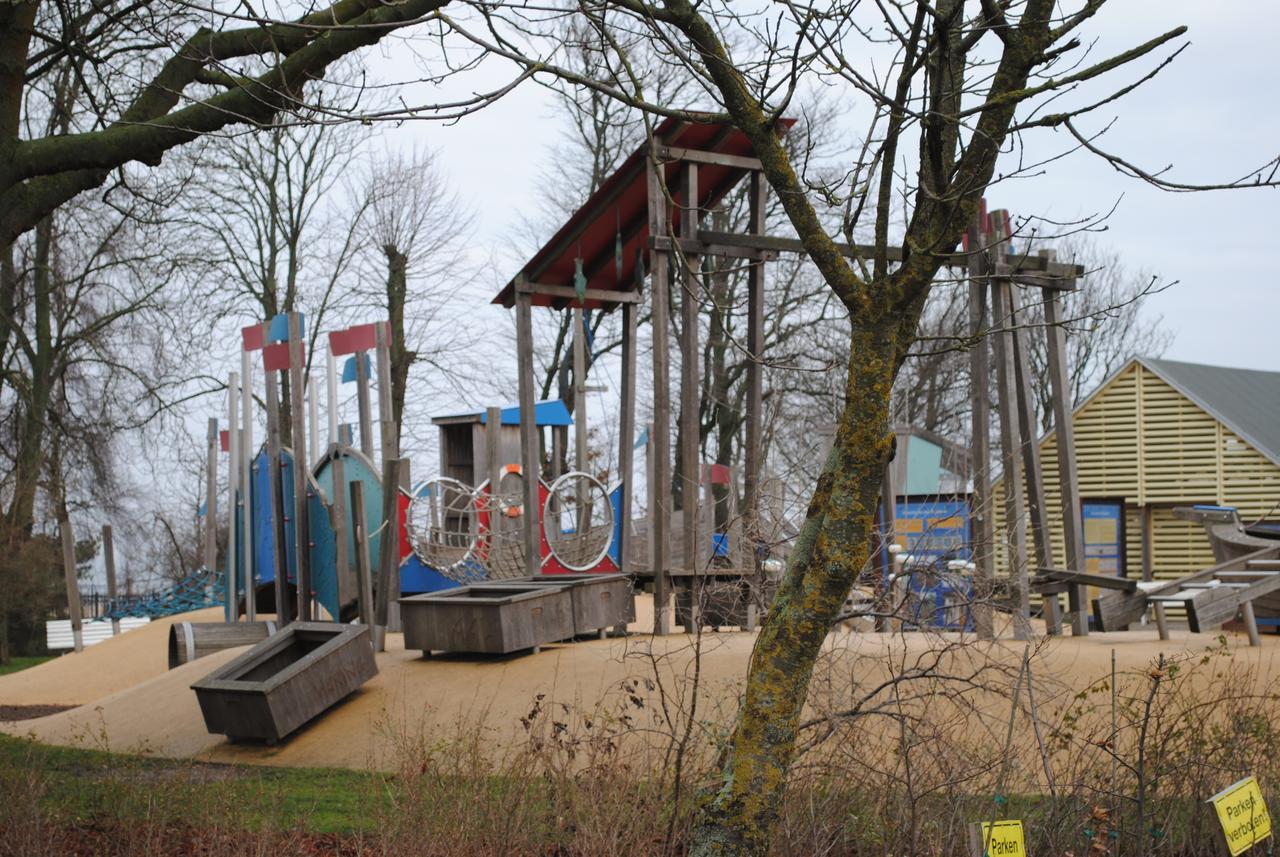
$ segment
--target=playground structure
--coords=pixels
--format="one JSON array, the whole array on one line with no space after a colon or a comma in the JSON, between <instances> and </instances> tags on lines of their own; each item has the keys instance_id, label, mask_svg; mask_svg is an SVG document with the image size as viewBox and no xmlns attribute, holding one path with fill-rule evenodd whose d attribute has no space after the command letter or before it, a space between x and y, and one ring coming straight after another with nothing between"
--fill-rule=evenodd
<instances>
[{"instance_id":1,"label":"playground structure","mask_svg":"<svg viewBox=\"0 0 1280 857\"><path fill-rule=\"evenodd\" d=\"M506 655L576 638L623 633L636 614L631 581L651 585L654 593L653 629L755 626L772 600L777 559L769 556L761 497L764 264L784 252L803 252L799 241L764 234L766 182L744 136L729 126L666 121L493 299L516 310L519 404L434 418L441 437L439 475L412 487L390 401L390 325L381 322L330 332L327 338L328 439L322 447L316 383L306 376L306 319L293 312L242 329L241 371L229 375L227 429L209 423L204 567L177 586L111 609L164 615L220 602L224 623L175 623L168 639L171 668L232 647L252 648L193 685L208 729L238 739L280 741L377 674L376 657L403 617L406 648L423 651ZM1242 615L1252 642L1258 644L1256 614L1280 620L1280 543L1256 537L1223 509L1191 509L1213 540L1219 564L1183 580L1149 585L1087 571L1067 386L1062 299L1084 270L1054 261L1053 251L1016 255L1008 212L986 212L984 204L947 267L964 271L969 286L974 443L967 456L953 449L953 475L973 480L973 499L962 526L938 534L948 546L907 556L894 548L897 513L895 482L910 472L906 455L883 474L877 590L856 601L863 615L881 615L896 601L898 626L994 634L993 610L1009 612L1015 638L1031 635L1031 595L1040 596L1048 633L1061 635L1064 619L1058 596L1067 593L1073 635L1089 633L1087 588L1106 590L1092 605L1099 630L1124 629L1154 608L1162 639L1168 639L1165 606L1184 606L1195 633ZM737 467L700 462L698 325L701 259L746 264L748 289L746 436L740 511ZM592 473L586 445L587 312L623 312L617 480ZM1044 306L1067 567L1057 569L1051 554L1023 311L1018 287L1039 289ZM573 312L573 412L561 401L534 402L532 307ZM995 578L987 390L989 348L995 353L1009 577ZM637 317L646 278L652 303L654 419L636 443ZM668 294L677 295L681 317L680 473L672 479ZM745 180L751 213L746 235L704 230L700 221ZM230 536L224 567L216 570L217 454L226 451ZM267 435L259 446L253 440L254 354L260 352ZM358 433L337 414L339 379L357 384ZM644 447L647 516L633 520L635 449ZM958 518L954 507L904 513L932 521ZM288 383L287 417L279 411L282 380ZM863 256L865 248L840 245L847 256ZM572 466L563 452L573 428ZM377 420L370 391L377 373Z\"/></svg>"}]
</instances>

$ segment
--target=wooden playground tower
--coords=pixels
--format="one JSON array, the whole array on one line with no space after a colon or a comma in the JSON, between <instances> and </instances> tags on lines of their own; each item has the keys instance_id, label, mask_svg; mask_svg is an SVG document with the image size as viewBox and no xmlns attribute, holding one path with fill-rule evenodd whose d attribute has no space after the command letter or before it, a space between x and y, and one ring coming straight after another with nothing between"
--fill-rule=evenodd
<instances>
[{"instance_id":1,"label":"wooden playground tower","mask_svg":"<svg viewBox=\"0 0 1280 857\"><path fill-rule=\"evenodd\" d=\"M718 263L748 265L747 385L743 526L750 561L734 573L750 588L749 627L765 585L756 546L760 504L764 263L784 252L803 252L801 241L764 234L767 181L745 135L728 125L667 120L619 168L502 289L493 302L516 309L522 467L526 474L539 473L542 456L534 419L533 306L574 312L576 407L582 409L583 310L622 311L621 406L618 459L622 482L622 570L654 585L656 634L671 632L671 596L676 588L694 607L685 622L695 625L699 584L717 574L699 563L700 551L686 549L677 568L672 562L671 390L668 325L672 309L680 311L681 486L684 498L697 498L702 476L698 442L699 369L698 318L702 258L713 257ZM1079 266L1056 263L1051 252L1016 255L1010 251L1007 213L988 217L983 209L968 236L969 249L950 255L948 266L966 271L971 282L975 413L975 544L979 581L990 585L993 576L987 433L987 333L995 333L1000 411L1015 417L1001 421L1005 479L1025 477L1038 567L1051 568L1038 453L1035 444L1025 333L1017 323L1022 311L1015 285L1040 288L1045 298L1056 424L1070 426L1060 295L1084 273ZM626 540L630 537L637 350L636 323L646 276L650 281L654 398L648 568L631 568ZM1019 490L1014 492L1010 545L1016 570L1014 590L1019 633L1026 633L1029 601L1026 529ZM745 179L748 183L749 218L746 234L703 230L702 219ZM1069 591L1075 633L1087 633L1082 586L1040 585L1049 605L1051 630L1060 629L1056 591ZM1067 557L1071 569L1084 567L1077 491L1072 490ZM527 569L535 575L539 566L536 516L525 516L522 538ZM682 514L683 545L700 545L698 514ZM1075 486L1074 462L1069 454L1062 457L1063 485ZM537 480L524 480L526 508L537 507ZM579 418L577 450L579 470L585 459L585 432ZM867 248L840 245L849 257L865 255ZM980 610L982 633L991 632L990 613ZM891 523L893 493L887 486L885 506ZM995 327L987 322L986 297L989 291ZM776 130L784 135L795 120L781 119ZM902 248L890 248L890 259L902 260ZM668 294L677 295L678 308L669 307Z\"/></svg>"}]
</instances>

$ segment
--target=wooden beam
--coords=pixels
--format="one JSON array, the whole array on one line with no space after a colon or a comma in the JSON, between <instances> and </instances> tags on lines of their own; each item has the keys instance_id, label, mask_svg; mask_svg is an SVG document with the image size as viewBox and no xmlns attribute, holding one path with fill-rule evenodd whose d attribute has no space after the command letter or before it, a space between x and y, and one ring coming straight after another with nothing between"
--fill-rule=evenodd
<instances>
[{"instance_id":1,"label":"wooden beam","mask_svg":"<svg viewBox=\"0 0 1280 857\"><path fill-rule=\"evenodd\" d=\"M373 441L369 370L366 351L356 351L351 358L355 360L356 370L358 417L360 432L360 449L371 462L375 460Z\"/></svg>"},{"instance_id":2,"label":"wooden beam","mask_svg":"<svg viewBox=\"0 0 1280 857\"><path fill-rule=\"evenodd\" d=\"M287 552L281 457L281 431L279 413L279 396L277 374L274 370L264 370L267 419L267 452L269 501L271 506L270 524L272 553L275 573L274 587L275 605L278 625L282 627L292 619L292 609L287 590L288 584ZM269 341L269 322L263 325L263 342Z\"/></svg>"},{"instance_id":3,"label":"wooden beam","mask_svg":"<svg viewBox=\"0 0 1280 857\"><path fill-rule=\"evenodd\" d=\"M715 165L760 172L763 168L761 162L757 158L725 154L702 150L667 146L658 147L658 155L660 159L667 161L682 161L702 164Z\"/></svg>"},{"instance_id":4,"label":"wooden beam","mask_svg":"<svg viewBox=\"0 0 1280 857\"><path fill-rule=\"evenodd\" d=\"M989 406L988 382L990 345L988 341L986 253L976 252L969 255L969 330L974 342L970 350L970 389L971 415L970 469L973 488L971 516L972 547L975 570L976 597L973 611L976 633L981 640L994 638L993 613L991 604L993 577L993 526L990 491ZM969 228L971 247L981 247L982 233L976 223Z\"/></svg>"},{"instance_id":5,"label":"wooden beam","mask_svg":"<svg viewBox=\"0 0 1280 857\"><path fill-rule=\"evenodd\" d=\"M650 248L669 252L679 249L682 253L698 255L708 255L726 258L756 261L772 261L778 259L780 255L779 251L740 246L703 240L699 238L685 238L657 235L650 238L649 242Z\"/></svg>"},{"instance_id":6,"label":"wooden beam","mask_svg":"<svg viewBox=\"0 0 1280 857\"><path fill-rule=\"evenodd\" d=\"M737 547L749 549L752 579L750 608L761 612L765 607L763 600L763 566L759 546L762 541L760 522L760 483L763 464L762 444L764 329L764 273L763 260L749 265L747 280L748 296L747 329L747 371L744 499L746 526L742 528L747 545ZM754 172L749 179L749 210L748 233L761 234L764 230L767 205L767 185L762 172Z\"/></svg>"},{"instance_id":7,"label":"wooden beam","mask_svg":"<svg viewBox=\"0 0 1280 857\"><path fill-rule=\"evenodd\" d=\"M106 577L108 601L113 605L117 597L117 582L114 556L113 537L111 525L107 524L102 526L102 538L104 562ZM114 616L111 620L113 636L120 634L120 620Z\"/></svg>"},{"instance_id":8,"label":"wooden beam","mask_svg":"<svg viewBox=\"0 0 1280 857\"><path fill-rule=\"evenodd\" d=\"M566 299L571 306L575 304L581 306L576 290L570 286L520 281L516 289L518 294L540 295L549 297ZM633 290L619 291L605 289L587 288L584 294L583 301L598 301L603 303L617 305L638 303L641 299L639 292Z\"/></svg>"},{"instance_id":9,"label":"wooden beam","mask_svg":"<svg viewBox=\"0 0 1280 857\"><path fill-rule=\"evenodd\" d=\"M227 601L226 614L228 622L235 622L239 620L238 599L238 583L241 530L239 523L239 455L240 439L238 435L239 374L231 371L228 376L228 443L229 449L228 472L228 520L227 573L225 583Z\"/></svg>"},{"instance_id":10,"label":"wooden beam","mask_svg":"<svg viewBox=\"0 0 1280 857\"><path fill-rule=\"evenodd\" d=\"M398 573L399 563L399 514L398 497L400 489L400 475L403 459L390 458L382 462L383 501L382 508L382 527L377 584L375 590L375 603L373 636L375 652L384 651L392 592L397 587L395 577Z\"/></svg>"},{"instance_id":11,"label":"wooden beam","mask_svg":"<svg viewBox=\"0 0 1280 857\"><path fill-rule=\"evenodd\" d=\"M301 621L313 621L312 610L313 585L310 562L309 493L307 442L307 419L303 404L303 372L305 361L305 343L302 336L301 315L295 311L287 314L288 322L291 428L293 459L295 560L298 595L298 616Z\"/></svg>"},{"instance_id":12,"label":"wooden beam","mask_svg":"<svg viewBox=\"0 0 1280 857\"><path fill-rule=\"evenodd\" d=\"M655 603L654 634L665 635L671 633L672 619L670 565L671 548L670 544L671 480L670 436L669 295L669 258L666 250L651 250L650 258L654 417L652 437L653 471L653 489L649 497L649 515L653 544L650 560L654 577L654 597ZM647 193L650 235L666 235L669 223L664 178L650 159L647 174Z\"/></svg>"},{"instance_id":13,"label":"wooden beam","mask_svg":"<svg viewBox=\"0 0 1280 857\"><path fill-rule=\"evenodd\" d=\"M701 274L700 257L685 253L681 279L681 418L682 510L685 571L695 575L700 569L700 534L698 522L700 472L700 404L699 335ZM685 206L681 221L681 233L683 238L695 238L700 215L698 191L698 164L691 162L684 164L682 196ZM697 611L695 603L686 620L686 630L694 634ZM696 600L700 594L695 586L691 596Z\"/></svg>"},{"instance_id":14,"label":"wooden beam","mask_svg":"<svg viewBox=\"0 0 1280 857\"><path fill-rule=\"evenodd\" d=\"M1084 266L1057 262L1038 255L1004 256L999 274L1017 281L1025 278L1036 287L1068 290L1075 287L1075 279L1085 275ZM778 253L807 253L801 239L764 235L751 235L704 230L698 230L696 237L701 243L771 251ZM836 247L844 256L852 258L871 258L874 254L874 247L837 241ZM967 268L972 260L973 252L949 252L937 254L943 261L944 267ZM905 259L902 247L890 246L887 250L887 261L900 263Z\"/></svg>"},{"instance_id":15,"label":"wooden beam","mask_svg":"<svg viewBox=\"0 0 1280 857\"><path fill-rule=\"evenodd\" d=\"M335 540L335 570L338 580L339 603L358 599L360 583L357 570L353 568L348 541L353 514L349 514L349 493L345 476L345 464L342 447L336 445L330 449L330 465L332 476L332 495L330 509L331 523Z\"/></svg>"},{"instance_id":16,"label":"wooden beam","mask_svg":"<svg viewBox=\"0 0 1280 857\"><path fill-rule=\"evenodd\" d=\"M393 400L389 331L389 323L377 322L375 326L375 347L378 390L378 404L382 461L399 457L399 427L395 422Z\"/></svg>"},{"instance_id":17,"label":"wooden beam","mask_svg":"<svg viewBox=\"0 0 1280 857\"><path fill-rule=\"evenodd\" d=\"M1032 385L1030 359L1026 333L1021 324L1023 318L1018 291L1009 280L1003 279L998 282L1002 292L1002 300L1008 309L1013 354L1016 416L1019 425L1023 474L1030 527L1037 568L1049 566L1053 561L1051 550L1043 474L1037 438L1039 434ZM1050 635L1062 634L1060 605L1056 594L1048 594L1043 600Z\"/></svg>"},{"instance_id":18,"label":"wooden beam","mask_svg":"<svg viewBox=\"0 0 1280 857\"><path fill-rule=\"evenodd\" d=\"M59 522L63 560L65 582L68 601L69 617L73 638L74 651L82 652L84 648L81 598L78 584L77 569L75 554L75 541L69 518L66 512L64 497L62 513ZM211 504L209 499L206 503L206 527L209 521L208 514Z\"/></svg>"},{"instance_id":19,"label":"wooden beam","mask_svg":"<svg viewBox=\"0 0 1280 857\"><path fill-rule=\"evenodd\" d=\"M1030 635L1029 612L1028 560L1026 538L1026 521L1020 457L1021 439L1016 411L1015 369L1011 330L1006 330L995 337L998 385L998 406L1000 415L1003 480L1005 496L1005 526L1010 572L1013 579L1013 606L1015 639L1028 639ZM993 322L1004 324L1008 313L1003 298L1004 290L998 281L993 281L991 290Z\"/></svg>"},{"instance_id":20,"label":"wooden beam","mask_svg":"<svg viewBox=\"0 0 1280 857\"><path fill-rule=\"evenodd\" d=\"M203 562L207 571L211 573L216 570L216 518L217 506L216 485L217 475L216 471L219 437L218 418L209 418L207 423L205 505Z\"/></svg>"},{"instance_id":21,"label":"wooden beam","mask_svg":"<svg viewBox=\"0 0 1280 857\"><path fill-rule=\"evenodd\" d=\"M241 352L241 444L242 526L244 553L242 559L245 593L245 605L246 621L256 622L257 608L256 581L253 551L254 540L253 497L254 472L253 467L256 456L256 448L253 442L252 393L252 365L249 352L242 347Z\"/></svg>"},{"instance_id":22,"label":"wooden beam","mask_svg":"<svg viewBox=\"0 0 1280 857\"><path fill-rule=\"evenodd\" d=\"M636 372L637 342L637 308L631 304L623 304L622 324L619 445L618 457L621 486L621 507L620 512L621 526L618 533L620 569L623 573L630 573L628 554L632 513L635 429Z\"/></svg>"},{"instance_id":23,"label":"wooden beam","mask_svg":"<svg viewBox=\"0 0 1280 857\"><path fill-rule=\"evenodd\" d=\"M1067 363L1066 334L1063 325L1061 296L1057 290L1047 289L1042 292L1046 324L1047 354L1056 446L1066 564L1073 571L1083 571L1085 562L1082 512L1074 435L1072 393ZM1087 635L1089 630L1086 593L1083 586L1077 586L1069 594L1073 635Z\"/></svg>"},{"instance_id":24,"label":"wooden beam","mask_svg":"<svg viewBox=\"0 0 1280 857\"><path fill-rule=\"evenodd\" d=\"M358 611L360 623L372 629L374 625L374 603L368 539L366 508L363 482L357 479L352 481L348 487L351 504L353 528L352 532L355 554Z\"/></svg>"},{"instance_id":25,"label":"wooden beam","mask_svg":"<svg viewBox=\"0 0 1280 857\"><path fill-rule=\"evenodd\" d=\"M520 439L523 491L522 537L526 575L535 575L541 572L538 525L538 482L540 475L540 447L535 413L532 316L531 294L518 289L516 307L517 355L520 420Z\"/></svg>"}]
</instances>

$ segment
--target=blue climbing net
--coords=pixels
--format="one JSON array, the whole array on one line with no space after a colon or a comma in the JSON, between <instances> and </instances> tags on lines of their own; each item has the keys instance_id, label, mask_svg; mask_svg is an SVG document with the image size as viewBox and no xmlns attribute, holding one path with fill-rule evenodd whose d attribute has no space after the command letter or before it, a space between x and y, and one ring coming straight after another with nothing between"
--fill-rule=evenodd
<instances>
[{"instance_id":1,"label":"blue climbing net","mask_svg":"<svg viewBox=\"0 0 1280 857\"><path fill-rule=\"evenodd\" d=\"M224 572L199 569L175 584L138 595L118 597L108 602L103 618L118 619L129 617L142 617L157 618L209 607L224 605L225 595Z\"/></svg>"}]
</instances>

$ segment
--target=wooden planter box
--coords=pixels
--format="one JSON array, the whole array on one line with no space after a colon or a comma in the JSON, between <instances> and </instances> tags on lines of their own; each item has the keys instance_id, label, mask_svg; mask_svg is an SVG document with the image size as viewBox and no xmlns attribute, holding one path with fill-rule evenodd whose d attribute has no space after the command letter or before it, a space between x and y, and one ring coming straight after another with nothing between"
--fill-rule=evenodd
<instances>
[{"instance_id":1,"label":"wooden planter box","mask_svg":"<svg viewBox=\"0 0 1280 857\"><path fill-rule=\"evenodd\" d=\"M543 575L521 578L506 583L496 582L476 584L477 588L489 588L512 584L546 586L564 586L569 588L573 613L575 637L597 634L603 638L608 628L623 627L635 620L635 601L630 577L620 574L584 574Z\"/></svg>"},{"instance_id":2,"label":"wooden planter box","mask_svg":"<svg viewBox=\"0 0 1280 857\"><path fill-rule=\"evenodd\" d=\"M237 739L260 739L274 744L337 703L378 673L368 626L325 623L295 622L191 686L196 693L209 732Z\"/></svg>"},{"instance_id":3,"label":"wooden planter box","mask_svg":"<svg viewBox=\"0 0 1280 857\"><path fill-rule=\"evenodd\" d=\"M406 649L417 649L429 654L433 651L504 654L527 649L537 650L542 644L570 638L574 633L573 607L569 587L547 586L519 582L502 585L468 586L442 592L422 594L399 599L404 629Z\"/></svg>"}]
</instances>

